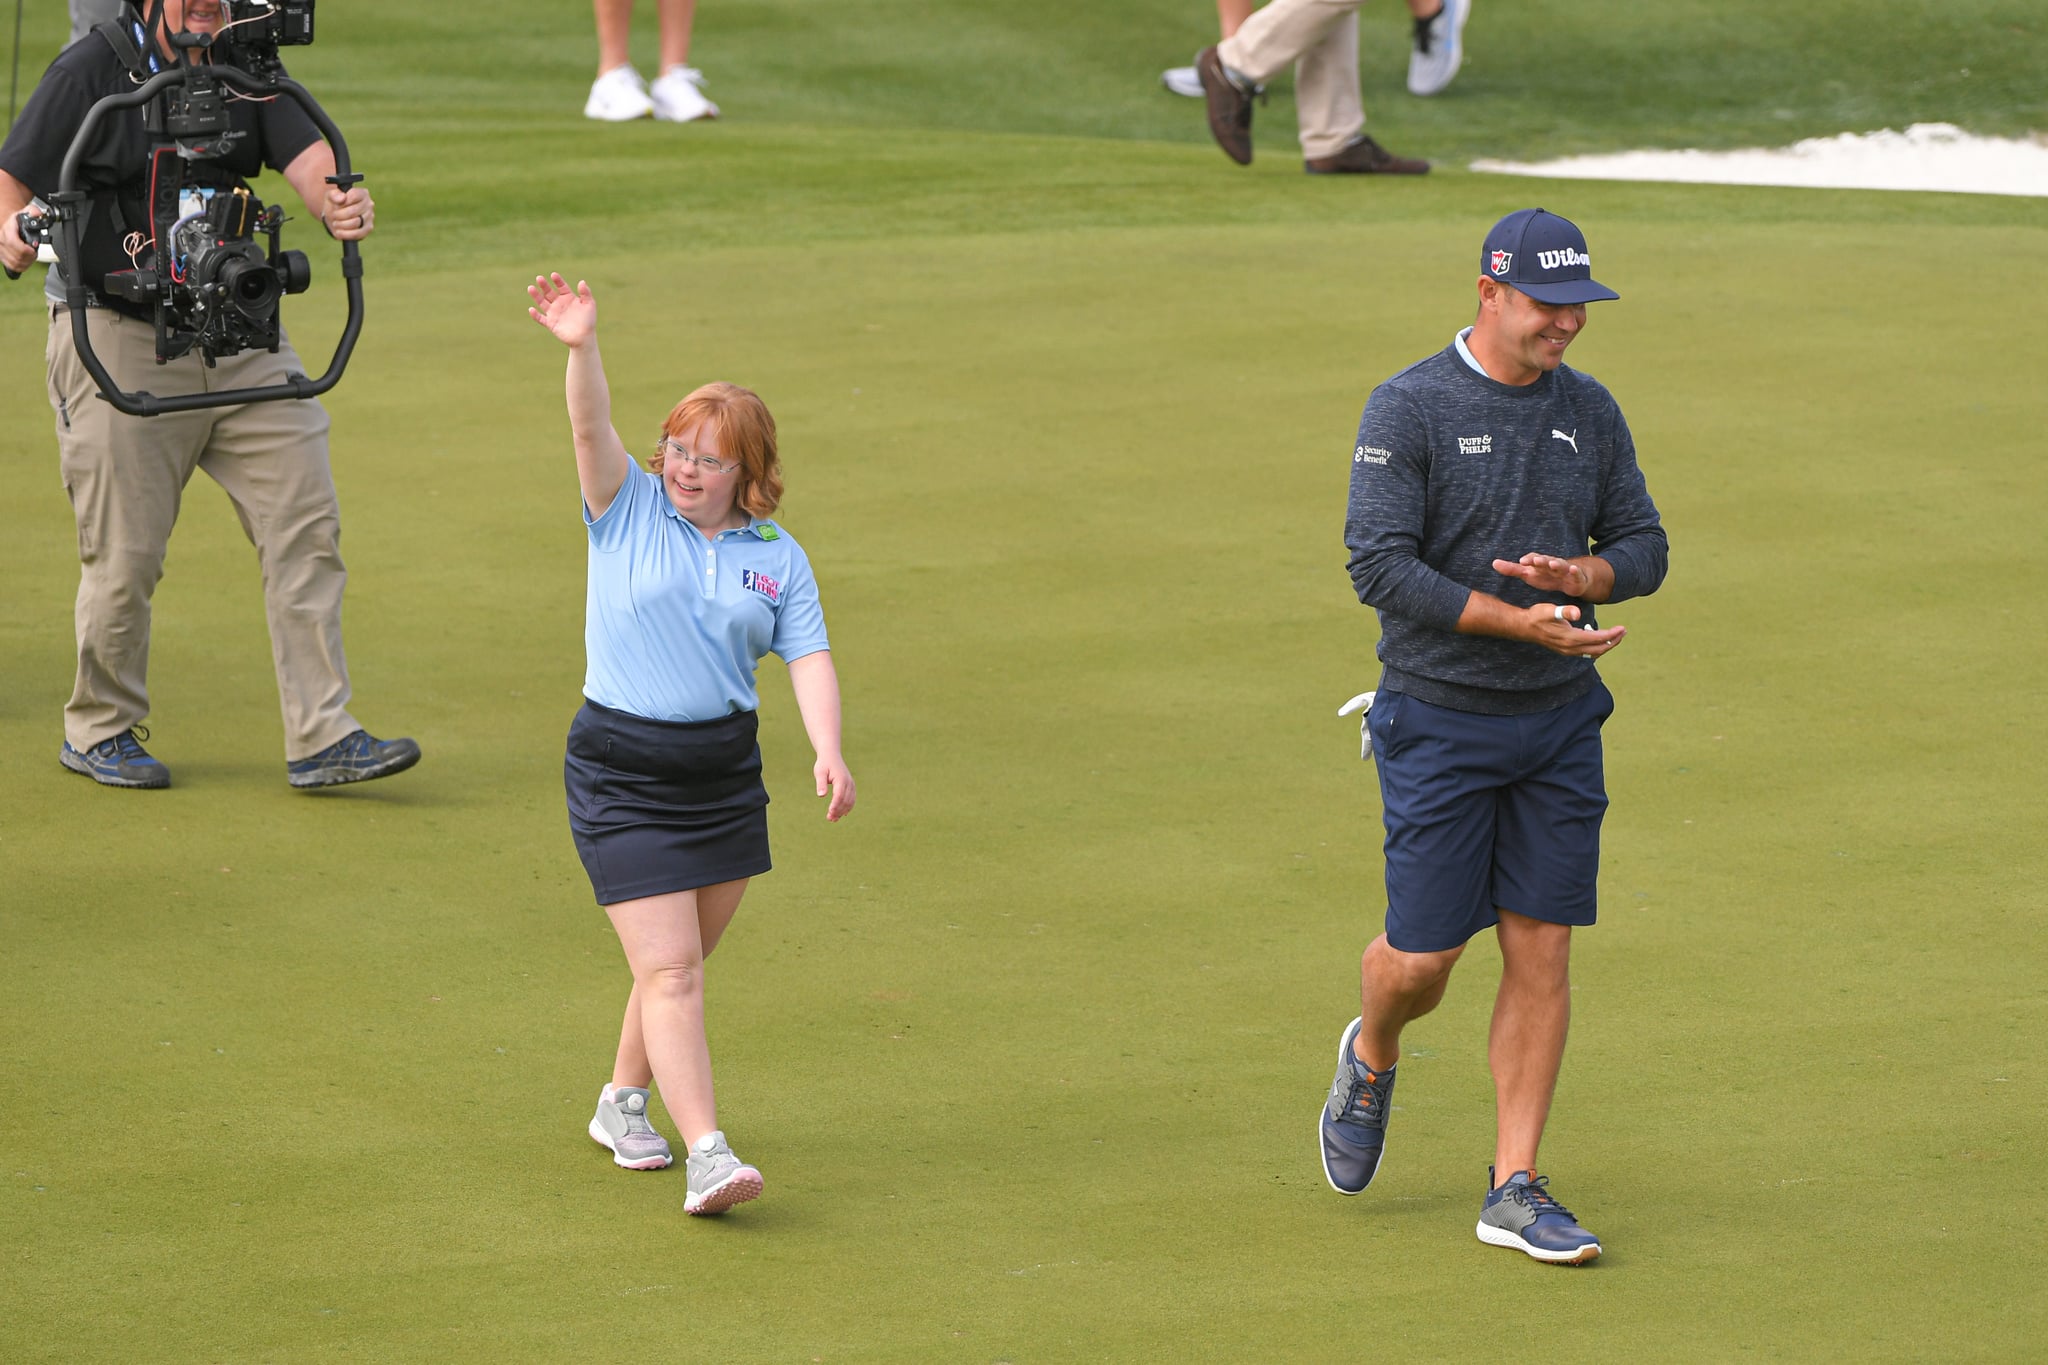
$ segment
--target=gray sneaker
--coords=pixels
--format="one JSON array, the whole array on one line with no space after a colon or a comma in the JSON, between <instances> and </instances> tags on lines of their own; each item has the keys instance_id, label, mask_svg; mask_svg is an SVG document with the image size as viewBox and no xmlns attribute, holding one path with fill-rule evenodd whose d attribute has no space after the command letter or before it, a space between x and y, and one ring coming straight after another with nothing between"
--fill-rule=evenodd
<instances>
[{"instance_id":1,"label":"gray sneaker","mask_svg":"<svg viewBox=\"0 0 2048 1365\"><path fill-rule=\"evenodd\" d=\"M1519 1170L1485 1196L1476 1230L1478 1238L1487 1244L1517 1249L1544 1263L1582 1265L1598 1257L1602 1249L1596 1237L1578 1224L1574 1216L1547 1191L1548 1178Z\"/></svg>"},{"instance_id":2,"label":"gray sneaker","mask_svg":"<svg viewBox=\"0 0 2048 1365\"><path fill-rule=\"evenodd\" d=\"M601 1093L595 1114L589 1125L589 1136L611 1151L616 1165L633 1171L667 1168L673 1160L669 1143L653 1129L646 1116L649 1092L642 1088L616 1088L608 1084Z\"/></svg>"},{"instance_id":3,"label":"gray sneaker","mask_svg":"<svg viewBox=\"0 0 2048 1365\"><path fill-rule=\"evenodd\" d=\"M692 1215L720 1213L731 1207L758 1198L763 1189L763 1178L758 1170L739 1161L730 1148L722 1132L715 1131L696 1141L689 1151L686 1164L687 1176L685 1212Z\"/></svg>"},{"instance_id":4,"label":"gray sneaker","mask_svg":"<svg viewBox=\"0 0 2048 1365\"><path fill-rule=\"evenodd\" d=\"M1470 0L1445 0L1440 12L1431 18L1414 20L1413 48L1406 85L1412 95L1428 97L1439 93L1450 84L1461 66L1464 54L1462 32L1470 13Z\"/></svg>"}]
</instances>

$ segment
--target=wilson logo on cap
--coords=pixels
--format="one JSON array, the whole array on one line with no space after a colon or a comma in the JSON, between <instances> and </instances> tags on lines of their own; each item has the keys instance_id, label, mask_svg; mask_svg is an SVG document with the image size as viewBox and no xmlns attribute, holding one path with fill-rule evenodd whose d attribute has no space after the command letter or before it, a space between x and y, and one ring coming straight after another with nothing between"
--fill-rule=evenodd
<instances>
[{"instance_id":1,"label":"wilson logo on cap","mask_svg":"<svg viewBox=\"0 0 2048 1365\"><path fill-rule=\"evenodd\" d=\"M1560 250L1544 250L1537 253L1539 263L1544 270L1552 270L1572 266L1583 266L1590 269L1590 259L1587 254L1568 247Z\"/></svg>"},{"instance_id":2,"label":"wilson logo on cap","mask_svg":"<svg viewBox=\"0 0 2048 1365\"><path fill-rule=\"evenodd\" d=\"M1504 250L1495 250L1490 253L1489 269L1493 275L1504 276L1509 272L1512 259L1512 253Z\"/></svg>"}]
</instances>

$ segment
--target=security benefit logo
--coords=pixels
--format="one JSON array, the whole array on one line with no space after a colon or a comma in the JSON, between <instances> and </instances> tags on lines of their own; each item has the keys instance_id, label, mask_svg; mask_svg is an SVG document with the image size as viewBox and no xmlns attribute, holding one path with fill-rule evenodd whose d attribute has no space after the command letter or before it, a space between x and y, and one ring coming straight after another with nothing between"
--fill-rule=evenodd
<instances>
[{"instance_id":1,"label":"security benefit logo","mask_svg":"<svg viewBox=\"0 0 2048 1365\"><path fill-rule=\"evenodd\" d=\"M1360 444L1355 450L1354 463L1369 463L1383 466L1389 463L1391 452L1386 449Z\"/></svg>"},{"instance_id":2,"label":"security benefit logo","mask_svg":"<svg viewBox=\"0 0 2048 1365\"><path fill-rule=\"evenodd\" d=\"M742 573L742 586L746 589L760 594L772 604L779 604L781 586L778 580L750 569Z\"/></svg>"}]
</instances>

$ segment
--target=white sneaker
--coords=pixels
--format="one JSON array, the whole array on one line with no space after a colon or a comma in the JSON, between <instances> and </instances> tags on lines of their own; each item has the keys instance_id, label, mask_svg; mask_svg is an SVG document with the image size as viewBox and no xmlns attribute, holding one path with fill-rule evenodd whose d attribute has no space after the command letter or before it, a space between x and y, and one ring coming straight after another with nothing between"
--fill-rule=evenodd
<instances>
[{"instance_id":1,"label":"white sneaker","mask_svg":"<svg viewBox=\"0 0 2048 1365\"><path fill-rule=\"evenodd\" d=\"M630 121L649 116L655 109L654 101L650 98L644 80L631 65L627 63L604 73L593 83L584 111L587 118L603 121L617 122Z\"/></svg>"},{"instance_id":2,"label":"white sneaker","mask_svg":"<svg viewBox=\"0 0 2048 1365\"><path fill-rule=\"evenodd\" d=\"M1444 0L1441 12L1430 20L1415 20L1414 43L1407 80L1408 91L1415 96L1430 96L1440 92L1449 85L1459 69L1463 59L1462 30L1469 16L1470 0Z\"/></svg>"},{"instance_id":3,"label":"white sneaker","mask_svg":"<svg viewBox=\"0 0 2048 1365\"><path fill-rule=\"evenodd\" d=\"M1189 66L1166 69L1161 75L1161 83L1168 92L1184 97L1200 99L1204 94L1196 67Z\"/></svg>"},{"instance_id":4,"label":"white sneaker","mask_svg":"<svg viewBox=\"0 0 2048 1365\"><path fill-rule=\"evenodd\" d=\"M694 67L676 66L668 69L651 87L653 114L659 121L686 122L702 119L716 119L721 111L702 92L703 74Z\"/></svg>"}]
</instances>

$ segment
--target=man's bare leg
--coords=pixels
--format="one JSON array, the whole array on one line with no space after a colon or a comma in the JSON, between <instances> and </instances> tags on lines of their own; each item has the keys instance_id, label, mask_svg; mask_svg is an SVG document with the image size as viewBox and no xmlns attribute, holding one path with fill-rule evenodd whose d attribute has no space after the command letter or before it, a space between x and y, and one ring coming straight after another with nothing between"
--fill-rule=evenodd
<instances>
[{"instance_id":1,"label":"man's bare leg","mask_svg":"<svg viewBox=\"0 0 2048 1365\"><path fill-rule=\"evenodd\" d=\"M1426 953L1409 953L1391 947L1383 933L1370 944L1361 959L1361 1026L1353 1044L1353 1056L1378 1073L1394 1068L1400 1058L1399 1039L1405 1025L1437 1008L1445 993L1451 971L1465 947Z\"/></svg>"},{"instance_id":2,"label":"man's bare leg","mask_svg":"<svg viewBox=\"0 0 2048 1365\"><path fill-rule=\"evenodd\" d=\"M1546 1123L1566 1041L1570 1011L1569 957L1571 928L1501 910L1497 933L1504 962L1489 1038L1489 1061L1497 1093L1496 1183L1505 1181L1516 1171L1535 1171L1539 1143Z\"/></svg>"}]
</instances>

